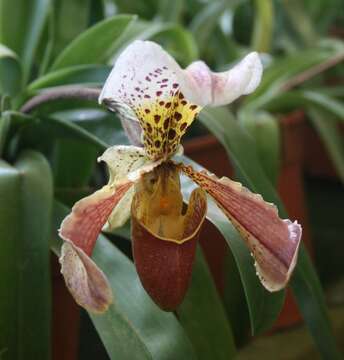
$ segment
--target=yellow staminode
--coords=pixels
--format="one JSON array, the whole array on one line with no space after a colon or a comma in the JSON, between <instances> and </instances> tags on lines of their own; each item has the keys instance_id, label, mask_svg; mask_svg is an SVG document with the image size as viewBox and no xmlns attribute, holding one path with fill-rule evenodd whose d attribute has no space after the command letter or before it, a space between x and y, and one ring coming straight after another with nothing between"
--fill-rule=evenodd
<instances>
[{"instance_id":1,"label":"yellow staminode","mask_svg":"<svg viewBox=\"0 0 344 360\"><path fill-rule=\"evenodd\" d=\"M176 91L170 98L164 99L160 99L160 93L158 90L157 98L152 101L147 100L139 107L135 109L136 114L143 130L143 142L147 155L152 159L156 160L160 158L167 158L174 154L178 148L179 143L182 136L200 111L201 107L188 102L180 91Z\"/></svg>"}]
</instances>

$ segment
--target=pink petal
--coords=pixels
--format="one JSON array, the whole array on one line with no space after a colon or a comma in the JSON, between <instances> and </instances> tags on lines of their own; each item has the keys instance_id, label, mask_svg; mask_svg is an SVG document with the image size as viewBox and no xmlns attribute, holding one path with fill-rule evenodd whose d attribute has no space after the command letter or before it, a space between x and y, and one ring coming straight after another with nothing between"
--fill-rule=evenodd
<instances>
[{"instance_id":1,"label":"pink petal","mask_svg":"<svg viewBox=\"0 0 344 360\"><path fill-rule=\"evenodd\" d=\"M293 223L289 220L283 220L279 218L276 207L272 204L265 202L260 195L252 193L240 184L227 178L220 179L213 175L210 175L204 172L195 172L191 166L180 165L182 171L204 189L208 194L212 196L216 203L223 211L242 236L255 259L258 274L263 285L270 291L276 291L286 286L287 283L296 264L298 249L300 242L302 230L300 225L296 222Z\"/></svg>"},{"instance_id":2,"label":"pink petal","mask_svg":"<svg viewBox=\"0 0 344 360\"><path fill-rule=\"evenodd\" d=\"M72 209L72 212L62 222L59 234L65 241L62 247L60 260L61 266L61 272L63 275L67 286L77 303L88 310L95 312L105 312L112 301L112 296L111 289L105 276L90 257L99 234L102 228L108 219L111 213L121 199L127 192L134 183L128 181L114 188L107 186L100 190L76 203Z\"/></svg>"},{"instance_id":3,"label":"pink petal","mask_svg":"<svg viewBox=\"0 0 344 360\"><path fill-rule=\"evenodd\" d=\"M260 83L263 69L261 62L257 53L253 52L246 56L243 60L230 70L220 73L212 72L204 62L200 61L194 62L186 69L186 73L189 78L188 84L189 84L188 90L184 90L184 94L192 101L202 106L210 105L211 106L217 106L229 104L242 95L248 94L254 91Z\"/></svg>"},{"instance_id":4,"label":"pink petal","mask_svg":"<svg viewBox=\"0 0 344 360\"><path fill-rule=\"evenodd\" d=\"M73 207L71 214L66 217L62 223L59 232L59 234L64 240L69 241L84 251L87 255L91 254L98 236L102 228L116 205L134 183L128 181L115 189L107 186L91 195L78 201Z\"/></svg>"},{"instance_id":5,"label":"pink petal","mask_svg":"<svg viewBox=\"0 0 344 360\"><path fill-rule=\"evenodd\" d=\"M231 69L220 73L212 72L204 62L198 61L191 64L184 70L178 64L162 47L152 41L135 41L126 48L117 60L115 65L104 86L99 99L100 103L105 102L108 107L123 113L124 117L134 119L132 112L151 101L165 101L171 98L171 94L179 90L183 93L187 100L200 106L210 105L215 106L227 104L233 101L240 96L253 92L260 83L263 68L257 52L253 52L247 55L244 59Z\"/></svg>"},{"instance_id":6,"label":"pink petal","mask_svg":"<svg viewBox=\"0 0 344 360\"><path fill-rule=\"evenodd\" d=\"M69 242L65 242L62 247L60 260L61 266L61 272L63 275L67 286L69 290L78 304L88 310L97 313L101 313L107 310L108 306L112 303L112 293L111 288L104 274L97 266L88 255L85 254L81 249Z\"/></svg>"}]
</instances>

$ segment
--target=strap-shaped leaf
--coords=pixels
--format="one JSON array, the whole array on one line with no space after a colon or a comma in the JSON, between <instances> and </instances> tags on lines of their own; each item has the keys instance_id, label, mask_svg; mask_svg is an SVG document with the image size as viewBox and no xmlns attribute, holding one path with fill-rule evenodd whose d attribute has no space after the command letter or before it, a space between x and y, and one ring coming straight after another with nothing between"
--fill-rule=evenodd
<instances>
[{"instance_id":1,"label":"strap-shaped leaf","mask_svg":"<svg viewBox=\"0 0 344 360\"><path fill-rule=\"evenodd\" d=\"M278 59L268 67L264 73L264 76L258 89L244 100L244 103L250 107L255 108L264 105L269 101L273 101L276 96L284 91L286 86L290 85L289 81L303 72L312 67L336 59L343 54L343 43L338 40L327 41L319 42L316 47L302 51L280 59Z\"/></svg>"},{"instance_id":2,"label":"strap-shaped leaf","mask_svg":"<svg viewBox=\"0 0 344 360\"><path fill-rule=\"evenodd\" d=\"M133 15L118 15L98 23L84 32L76 38L65 48L52 65L52 70L62 69L61 68L75 65L90 64L99 64L109 59L113 53L113 49L116 43L116 42L135 18Z\"/></svg>"},{"instance_id":3,"label":"strap-shaped leaf","mask_svg":"<svg viewBox=\"0 0 344 360\"><path fill-rule=\"evenodd\" d=\"M12 95L16 94L20 90L21 84L21 69L20 62L16 54L4 45L0 44L0 96L5 94Z\"/></svg>"},{"instance_id":4,"label":"strap-shaped leaf","mask_svg":"<svg viewBox=\"0 0 344 360\"><path fill-rule=\"evenodd\" d=\"M51 306L50 291L49 240L52 203L52 178L49 165L41 154L31 151L27 151L21 154L13 167L1 160L0 167L0 231L1 235L0 248L1 259L0 264L0 293L5 295L0 297L0 326L1 330L0 343L1 354L4 359L16 359L41 358L48 359L50 355L50 327Z\"/></svg>"},{"instance_id":5,"label":"strap-shaped leaf","mask_svg":"<svg viewBox=\"0 0 344 360\"><path fill-rule=\"evenodd\" d=\"M296 90L280 94L272 98L264 104L264 108L270 111L280 112L281 111L286 111L294 109L298 107L307 106L315 106L319 108L327 111L337 117L339 121L344 121L344 107L343 103L331 96L321 93L321 91Z\"/></svg>"},{"instance_id":6,"label":"strap-shaped leaf","mask_svg":"<svg viewBox=\"0 0 344 360\"><path fill-rule=\"evenodd\" d=\"M343 138L340 132L339 126L339 121L336 121L337 119L333 117L326 112L313 107L311 107L308 111L309 116L312 123L315 128L328 151L331 158L341 180L344 184L344 143Z\"/></svg>"},{"instance_id":7,"label":"strap-shaped leaf","mask_svg":"<svg viewBox=\"0 0 344 360\"><path fill-rule=\"evenodd\" d=\"M165 43L169 51L185 66L198 58L198 50L194 40L192 34L176 23L152 22L142 20L138 20L133 23L118 41L114 50L114 59L120 54L122 50L135 40L154 40L160 43ZM171 42L171 49L167 46Z\"/></svg>"},{"instance_id":8,"label":"strap-shaped leaf","mask_svg":"<svg viewBox=\"0 0 344 360\"><path fill-rule=\"evenodd\" d=\"M24 79L28 79L35 51L38 45L39 40L42 33L47 16L50 4L50 0L2 0L0 3L0 42L14 51L21 60L22 63Z\"/></svg>"},{"instance_id":9,"label":"strap-shaped leaf","mask_svg":"<svg viewBox=\"0 0 344 360\"><path fill-rule=\"evenodd\" d=\"M280 131L278 119L269 113L262 111L258 112L242 111L239 114L239 119L243 125L250 134L251 135L256 147L258 156L261 162L267 176L274 185L277 183L280 168L281 152L281 146Z\"/></svg>"},{"instance_id":10,"label":"strap-shaped leaf","mask_svg":"<svg viewBox=\"0 0 344 360\"><path fill-rule=\"evenodd\" d=\"M191 284L185 299L177 311L179 319L184 328L188 334L193 344L199 360L205 359L224 360L233 358L236 351L231 327L229 323L221 300L218 294L214 283L200 248L198 248L195 262L193 266L193 272Z\"/></svg>"},{"instance_id":11,"label":"strap-shaped leaf","mask_svg":"<svg viewBox=\"0 0 344 360\"><path fill-rule=\"evenodd\" d=\"M110 72L111 68L107 66L93 65L77 65L53 71L37 79L28 86L27 90L31 92L46 88L60 86L79 84L85 84L94 86L98 85L102 85L105 81Z\"/></svg>"},{"instance_id":12,"label":"strap-shaped leaf","mask_svg":"<svg viewBox=\"0 0 344 360\"><path fill-rule=\"evenodd\" d=\"M80 0L76 1L64 0L60 0L52 3L53 10L54 36L54 41L53 56L57 56L70 42L88 27L90 18L92 12L91 5L91 0Z\"/></svg>"}]
</instances>

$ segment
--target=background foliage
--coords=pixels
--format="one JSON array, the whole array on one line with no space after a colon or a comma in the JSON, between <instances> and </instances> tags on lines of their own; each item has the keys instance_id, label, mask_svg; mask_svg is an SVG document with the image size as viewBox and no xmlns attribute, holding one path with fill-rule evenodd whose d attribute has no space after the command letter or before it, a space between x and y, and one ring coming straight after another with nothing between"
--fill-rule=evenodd
<instances>
[{"instance_id":1,"label":"background foliage","mask_svg":"<svg viewBox=\"0 0 344 360\"><path fill-rule=\"evenodd\" d=\"M120 51L134 39L151 39L160 43L184 66L201 57L215 70L227 68L245 54L253 50L261 52L266 69L262 83L256 92L230 107L204 110L198 124L193 127L193 136L212 132L224 146L236 170L236 177L253 191L261 193L265 199L276 203L283 218L288 216L276 190L276 183L281 164L280 115L302 108L328 151L340 180L344 182L344 147L340 130L344 117L343 92L343 74L344 43L331 35L343 32L344 9L340 0L219 0L215 1L187 0L131 0L0 0L0 94L1 98L0 141L0 290L0 358L49 358L51 351L50 331L51 323L51 295L49 247L58 255L60 243L55 231L73 203L102 185L106 179L103 168L96 166L96 158L107 146L128 142L117 118L98 105L95 100L63 97L37 105L29 111L23 105L36 96L47 91L66 91L66 86L101 87ZM112 359L228 359L233 357L238 347L248 339L247 329L241 330L245 317L249 315L251 333L255 336L271 328L283 305L284 291L271 295L259 284L250 256L234 227L212 207L208 218L220 231L228 243L234 260L232 267L239 280L225 285L244 303L244 314L234 318L228 310L234 299L221 298L217 292L201 250L197 254L191 287L184 302L176 314L163 312L155 306L140 285L130 254L130 243L119 239L129 239L128 226L120 230L117 235L101 235L93 257L110 279L116 301L105 315L89 315L108 356ZM314 343L323 358L336 359L339 355L332 333L321 283L306 251L303 247L291 286ZM93 333L90 343L97 338Z\"/></svg>"}]
</instances>

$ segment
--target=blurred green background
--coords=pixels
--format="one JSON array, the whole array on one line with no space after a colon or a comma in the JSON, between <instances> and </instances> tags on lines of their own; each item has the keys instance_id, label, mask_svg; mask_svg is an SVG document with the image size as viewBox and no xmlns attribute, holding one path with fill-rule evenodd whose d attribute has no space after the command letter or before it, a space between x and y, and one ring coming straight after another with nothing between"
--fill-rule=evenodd
<instances>
[{"instance_id":1,"label":"blurred green background","mask_svg":"<svg viewBox=\"0 0 344 360\"><path fill-rule=\"evenodd\" d=\"M343 140L344 102L344 0L0 0L0 359L205 359L325 359L340 359L344 349L344 221L344 144ZM250 255L231 224L213 215L204 234L215 239L213 245L203 243L197 254L191 286L185 300L176 313L163 313L150 299L140 285L131 257L129 223L116 234L101 235L94 253L95 260L109 277L116 301L105 315L90 315L76 306L64 287L56 260L61 244L56 234L61 221L76 201L106 183L106 170L96 163L96 157L110 145L129 143L118 118L97 104L96 97L74 96L70 89L100 88L121 51L136 38L157 41L184 67L200 58L216 71L227 69L250 51L259 51L265 69L262 82L257 91L227 107L204 110L184 141L187 156L212 170L230 175L278 206L280 216L300 219L304 229L303 245L289 291L297 304L283 291L272 295L264 290L257 279Z\"/></svg>"}]
</instances>

